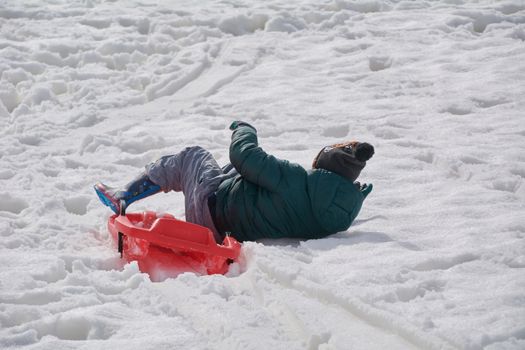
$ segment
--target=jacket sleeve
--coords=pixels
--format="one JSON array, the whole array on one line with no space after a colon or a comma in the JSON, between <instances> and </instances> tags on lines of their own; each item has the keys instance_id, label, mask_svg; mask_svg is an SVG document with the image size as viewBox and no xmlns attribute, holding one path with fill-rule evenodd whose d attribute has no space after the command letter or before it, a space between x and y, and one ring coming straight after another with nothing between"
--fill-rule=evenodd
<instances>
[{"instance_id":1,"label":"jacket sleeve","mask_svg":"<svg viewBox=\"0 0 525 350\"><path fill-rule=\"evenodd\" d=\"M276 191L281 181L283 169L286 165L287 161L277 159L273 156L268 154L258 146L258 141L256 131L251 126L243 125L235 129L232 135L232 139L229 152L230 161L240 175L249 181L265 188L270 191Z\"/></svg>"}]
</instances>

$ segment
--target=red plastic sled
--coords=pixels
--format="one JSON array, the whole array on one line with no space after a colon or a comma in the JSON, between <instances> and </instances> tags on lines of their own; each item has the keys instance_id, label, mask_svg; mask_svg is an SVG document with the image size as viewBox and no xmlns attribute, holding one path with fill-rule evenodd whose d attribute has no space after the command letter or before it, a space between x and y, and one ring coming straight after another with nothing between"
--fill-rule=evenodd
<instances>
[{"instance_id":1,"label":"red plastic sled","mask_svg":"<svg viewBox=\"0 0 525 350\"><path fill-rule=\"evenodd\" d=\"M223 274L227 272L229 264L237 260L240 252L240 243L231 236L226 236L221 246L217 244L212 233L208 228L176 219L171 214L159 214L149 211L141 213L131 213L123 215L112 215L108 221L108 228L118 246L121 257L128 262L137 261L141 271L149 274L152 280L158 281L169 277L173 277L183 272L194 272L200 274Z\"/></svg>"}]
</instances>

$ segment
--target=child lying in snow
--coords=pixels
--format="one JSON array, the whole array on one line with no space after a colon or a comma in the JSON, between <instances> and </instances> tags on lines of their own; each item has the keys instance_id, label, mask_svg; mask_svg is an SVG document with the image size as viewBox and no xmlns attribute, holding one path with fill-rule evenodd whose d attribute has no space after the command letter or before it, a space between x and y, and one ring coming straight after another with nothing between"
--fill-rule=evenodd
<instances>
[{"instance_id":1,"label":"child lying in snow","mask_svg":"<svg viewBox=\"0 0 525 350\"><path fill-rule=\"evenodd\" d=\"M307 171L299 165L275 158L259 148L256 129L247 123L236 121L229 127L233 131L230 149L230 163L222 169L209 152L200 147L189 147L174 155L165 156L146 166L146 170L121 190L117 190L100 183L95 184L95 189L103 203L117 213L133 202L161 191L182 191L185 196L186 221L209 227L213 232L217 241L221 242L226 234L230 234L239 241L252 240L263 238L319 238L348 229L360 210L363 202L372 189L372 185L361 185L355 181L374 152L373 146L367 143L348 142L323 148L313 161L313 170Z\"/></svg>"}]
</instances>

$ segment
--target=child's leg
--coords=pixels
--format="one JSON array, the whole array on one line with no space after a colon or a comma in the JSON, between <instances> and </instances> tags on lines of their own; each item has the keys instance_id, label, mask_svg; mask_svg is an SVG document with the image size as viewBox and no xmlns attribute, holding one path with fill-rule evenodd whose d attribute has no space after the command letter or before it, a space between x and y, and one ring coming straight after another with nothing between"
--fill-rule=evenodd
<instances>
[{"instance_id":1,"label":"child's leg","mask_svg":"<svg viewBox=\"0 0 525 350\"><path fill-rule=\"evenodd\" d=\"M185 217L186 221L210 228L216 236L217 242L222 242L221 237L214 225L210 211L208 199L217 189L220 183L226 178L232 176L224 173L211 153L201 147L195 147L189 147L185 149L177 155L163 157L156 162L151 164L146 167L146 171L151 180L162 187L164 191L174 190L175 191L183 191L185 203Z\"/></svg>"},{"instance_id":2,"label":"child's leg","mask_svg":"<svg viewBox=\"0 0 525 350\"><path fill-rule=\"evenodd\" d=\"M186 148L177 154L165 156L146 166L146 170L136 178L121 189L112 188L101 183L95 184L95 190L102 202L117 214L121 214L122 204L124 209L133 202L157 193L161 190L165 192L174 191L184 191L187 221L194 222L195 204L202 200L200 196L201 192L213 191L206 186L218 186L222 172L212 155L200 146ZM200 210L197 210L199 218Z\"/></svg>"},{"instance_id":3,"label":"child's leg","mask_svg":"<svg viewBox=\"0 0 525 350\"><path fill-rule=\"evenodd\" d=\"M171 190L178 191L182 191L182 176L183 162L185 158L188 148L174 155L165 156L147 166L145 171L140 174L132 181L122 188L113 188L98 182L94 187L96 192L103 204L111 208L116 214L120 214L132 203L138 200L148 197L161 191L168 192Z\"/></svg>"},{"instance_id":4,"label":"child's leg","mask_svg":"<svg viewBox=\"0 0 525 350\"><path fill-rule=\"evenodd\" d=\"M102 183L97 183L94 187L96 192L103 204L111 208L116 214L120 214L132 203L136 201L147 197L159 192L162 189L158 185L152 182L147 175L143 172L129 183L121 189L115 189L107 186Z\"/></svg>"}]
</instances>

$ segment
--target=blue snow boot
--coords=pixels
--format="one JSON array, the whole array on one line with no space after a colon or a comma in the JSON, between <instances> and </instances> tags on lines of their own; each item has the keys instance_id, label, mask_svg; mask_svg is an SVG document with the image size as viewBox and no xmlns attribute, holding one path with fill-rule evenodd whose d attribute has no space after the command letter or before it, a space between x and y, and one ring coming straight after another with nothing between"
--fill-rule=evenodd
<instances>
[{"instance_id":1,"label":"blue snow boot","mask_svg":"<svg viewBox=\"0 0 525 350\"><path fill-rule=\"evenodd\" d=\"M153 183L145 173L143 173L120 190L110 187L100 182L94 185L94 188L99 198L103 204L109 207L116 214L125 215L125 209L132 203L136 201L160 192L161 187Z\"/></svg>"}]
</instances>

